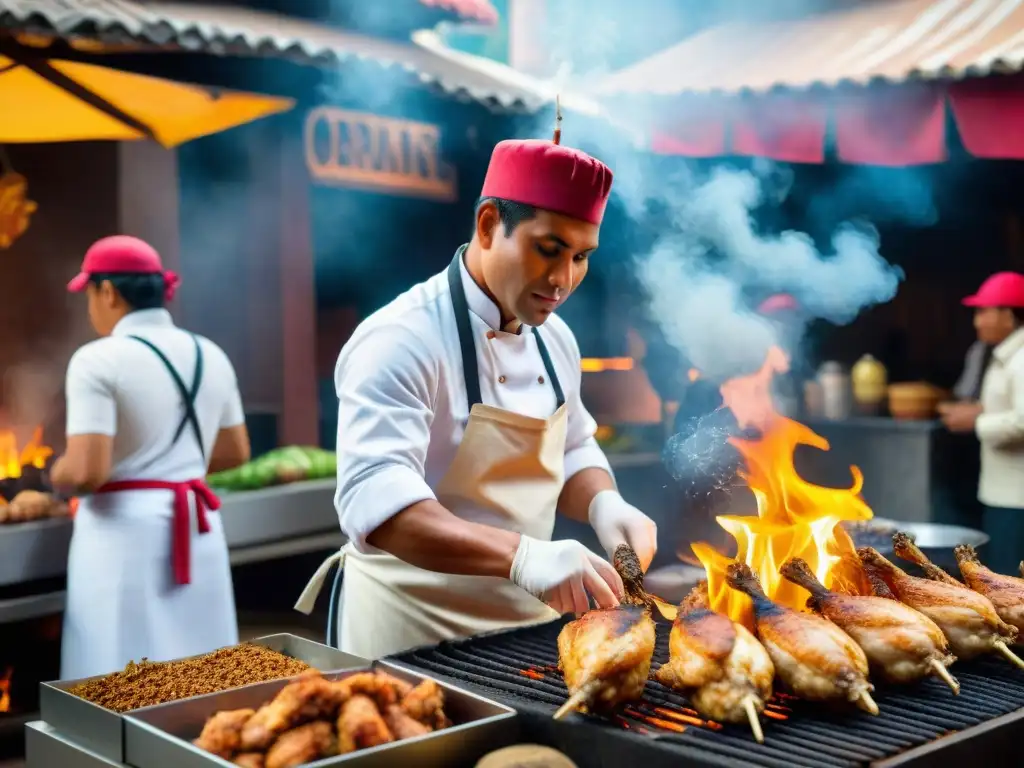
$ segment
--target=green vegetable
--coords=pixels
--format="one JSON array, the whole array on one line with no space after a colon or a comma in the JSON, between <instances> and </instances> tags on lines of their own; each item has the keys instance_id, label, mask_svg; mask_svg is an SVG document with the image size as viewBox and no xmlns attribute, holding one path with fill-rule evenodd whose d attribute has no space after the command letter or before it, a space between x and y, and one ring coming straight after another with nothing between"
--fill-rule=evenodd
<instances>
[{"instance_id":1,"label":"green vegetable","mask_svg":"<svg viewBox=\"0 0 1024 768\"><path fill-rule=\"evenodd\" d=\"M209 475L207 480L211 487L233 491L256 490L278 484L333 477L336 472L336 454L317 447L299 446L287 446L275 449L239 467Z\"/></svg>"}]
</instances>

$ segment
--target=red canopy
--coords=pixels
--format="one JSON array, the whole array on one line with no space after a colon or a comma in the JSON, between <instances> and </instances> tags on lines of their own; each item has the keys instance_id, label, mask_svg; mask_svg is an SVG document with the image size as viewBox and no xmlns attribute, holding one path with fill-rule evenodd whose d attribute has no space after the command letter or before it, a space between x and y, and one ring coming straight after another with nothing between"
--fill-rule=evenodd
<instances>
[{"instance_id":1,"label":"red canopy","mask_svg":"<svg viewBox=\"0 0 1024 768\"><path fill-rule=\"evenodd\" d=\"M839 10L771 23L740 22L713 27L608 77L597 90L607 99L643 97L647 105L671 108L672 117L660 116L650 132L654 152L694 156L757 155L790 162L823 163L829 132L834 133L837 158L844 162L898 166L940 162L946 159L946 117L950 108L967 151L984 158L1024 159L1024 77L1017 74L1024 68L1024 2L994 2L990 0L892 0L860 3Z\"/></svg>"}]
</instances>

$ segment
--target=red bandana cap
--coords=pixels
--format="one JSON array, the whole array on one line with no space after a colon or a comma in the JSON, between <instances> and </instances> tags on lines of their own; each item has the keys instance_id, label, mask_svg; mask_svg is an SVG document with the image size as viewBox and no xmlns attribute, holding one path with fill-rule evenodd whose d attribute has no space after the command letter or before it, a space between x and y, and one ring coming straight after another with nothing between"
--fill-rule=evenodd
<instances>
[{"instance_id":1,"label":"red bandana cap","mask_svg":"<svg viewBox=\"0 0 1024 768\"><path fill-rule=\"evenodd\" d=\"M157 274L163 276L165 283L165 301L171 301L180 283L180 277L172 271L163 269L161 258L155 249L147 243L137 238L122 235L103 238L92 245L86 253L79 273L67 285L69 292L81 292L85 290L91 275L104 273Z\"/></svg>"},{"instance_id":2,"label":"red bandana cap","mask_svg":"<svg viewBox=\"0 0 1024 768\"><path fill-rule=\"evenodd\" d=\"M593 224L601 223L612 185L613 174L605 164L581 151L545 140L506 140L495 145L480 196L499 198L550 211Z\"/></svg>"},{"instance_id":3,"label":"red bandana cap","mask_svg":"<svg viewBox=\"0 0 1024 768\"><path fill-rule=\"evenodd\" d=\"M971 307L988 308L995 307L1024 308L1024 275L1013 272L1002 272L991 276L984 282L976 293L963 299L962 304Z\"/></svg>"}]
</instances>

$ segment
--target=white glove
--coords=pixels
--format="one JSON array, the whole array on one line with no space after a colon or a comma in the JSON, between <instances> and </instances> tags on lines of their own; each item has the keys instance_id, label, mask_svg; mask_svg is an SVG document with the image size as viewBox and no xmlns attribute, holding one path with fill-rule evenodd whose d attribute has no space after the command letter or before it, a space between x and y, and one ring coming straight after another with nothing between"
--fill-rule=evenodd
<instances>
[{"instance_id":1,"label":"white glove","mask_svg":"<svg viewBox=\"0 0 1024 768\"><path fill-rule=\"evenodd\" d=\"M544 602L561 614L582 613L590 609L588 594L593 596L599 607L605 608L617 606L624 589L621 580L612 565L575 540L543 541L522 534L509 576L512 582Z\"/></svg>"},{"instance_id":2,"label":"white glove","mask_svg":"<svg viewBox=\"0 0 1024 768\"><path fill-rule=\"evenodd\" d=\"M653 520L628 503L615 490L605 490L596 494L590 503L588 513L590 523L610 559L616 548L623 543L628 544L636 552L642 568L646 572L657 550L657 527Z\"/></svg>"}]
</instances>

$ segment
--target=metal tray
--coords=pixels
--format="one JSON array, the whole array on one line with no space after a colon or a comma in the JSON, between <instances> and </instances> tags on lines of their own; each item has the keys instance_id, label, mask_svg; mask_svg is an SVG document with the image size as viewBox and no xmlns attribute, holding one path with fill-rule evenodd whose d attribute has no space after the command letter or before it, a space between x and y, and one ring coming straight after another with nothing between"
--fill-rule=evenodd
<instances>
[{"instance_id":1,"label":"metal tray","mask_svg":"<svg viewBox=\"0 0 1024 768\"><path fill-rule=\"evenodd\" d=\"M87 749L64 736L44 722L36 721L25 725L25 758L27 768L126 768L124 763L112 761Z\"/></svg>"},{"instance_id":2,"label":"metal tray","mask_svg":"<svg viewBox=\"0 0 1024 768\"><path fill-rule=\"evenodd\" d=\"M97 679L102 676L77 680L46 682L40 684L40 716L43 721L74 741L103 757L119 763L124 761L124 737L123 714L111 711L69 693L69 689L83 682ZM300 660L323 672L334 672L365 667L369 661L291 634L278 634L254 639L251 643L263 646Z\"/></svg>"},{"instance_id":3,"label":"metal tray","mask_svg":"<svg viewBox=\"0 0 1024 768\"><path fill-rule=\"evenodd\" d=\"M308 764L303 768L327 768L331 766L358 766L362 768L410 768L442 765L447 767L473 766L479 758L495 749L515 742L518 736L518 718L515 710L437 680L446 693L445 712L454 724L445 730L345 755L327 758ZM233 768L233 764L195 747L190 741L199 735L207 719L216 712L244 708L257 708L273 698L285 685L285 681L274 681L138 710L125 717L125 761L136 768ZM358 671L378 669L415 684L426 678L404 667L386 662L376 662L362 669L328 675L333 679L343 679Z\"/></svg>"}]
</instances>

